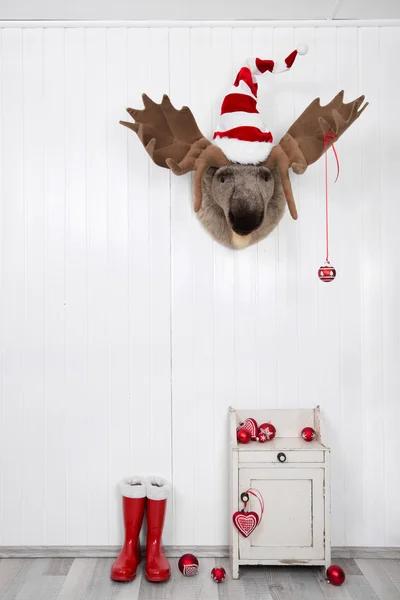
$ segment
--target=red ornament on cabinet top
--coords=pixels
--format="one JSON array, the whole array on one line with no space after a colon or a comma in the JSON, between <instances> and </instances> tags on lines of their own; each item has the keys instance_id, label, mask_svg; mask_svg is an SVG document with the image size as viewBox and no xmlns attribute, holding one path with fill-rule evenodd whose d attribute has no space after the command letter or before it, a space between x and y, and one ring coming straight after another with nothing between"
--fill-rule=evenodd
<instances>
[{"instance_id":1,"label":"red ornament on cabinet top","mask_svg":"<svg viewBox=\"0 0 400 600\"><path fill-rule=\"evenodd\" d=\"M259 435L264 433L268 441L272 440L275 437L276 433L276 429L272 424L268 422L269 423L263 423L259 428Z\"/></svg>"},{"instance_id":2,"label":"red ornament on cabinet top","mask_svg":"<svg viewBox=\"0 0 400 600\"><path fill-rule=\"evenodd\" d=\"M239 443L245 444L249 443L251 439L251 435L249 431L249 430L244 427L241 427L241 428L237 430L237 439Z\"/></svg>"},{"instance_id":3,"label":"red ornament on cabinet top","mask_svg":"<svg viewBox=\"0 0 400 600\"><path fill-rule=\"evenodd\" d=\"M212 569L211 573L211 577L216 583L220 583L223 582L226 576L226 572L224 568L222 567L216 567Z\"/></svg>"},{"instance_id":4,"label":"red ornament on cabinet top","mask_svg":"<svg viewBox=\"0 0 400 600\"><path fill-rule=\"evenodd\" d=\"M257 441L260 443L264 443L268 441L268 438L266 433L260 432L257 438Z\"/></svg>"},{"instance_id":5,"label":"red ornament on cabinet top","mask_svg":"<svg viewBox=\"0 0 400 600\"><path fill-rule=\"evenodd\" d=\"M318 271L318 275L320 280L324 282L330 282L334 280L336 276L336 270L333 266L328 263L326 263L326 264L320 267Z\"/></svg>"},{"instance_id":6,"label":"red ornament on cabinet top","mask_svg":"<svg viewBox=\"0 0 400 600\"><path fill-rule=\"evenodd\" d=\"M329 582L330 583L335 586L339 586L343 584L345 580L345 573L343 569L339 566L335 565L331 565L327 570L326 574Z\"/></svg>"},{"instance_id":7,"label":"red ornament on cabinet top","mask_svg":"<svg viewBox=\"0 0 400 600\"><path fill-rule=\"evenodd\" d=\"M178 565L179 569L184 576L190 577L196 575L198 572L199 562L196 556L192 554L188 553L181 556L179 560Z\"/></svg>"},{"instance_id":8,"label":"red ornament on cabinet top","mask_svg":"<svg viewBox=\"0 0 400 600\"><path fill-rule=\"evenodd\" d=\"M247 418L243 424L244 428L248 430L250 432L252 441L253 440L255 440L257 435L258 430L258 426L256 420L253 418Z\"/></svg>"},{"instance_id":9,"label":"red ornament on cabinet top","mask_svg":"<svg viewBox=\"0 0 400 600\"><path fill-rule=\"evenodd\" d=\"M310 442L314 440L316 436L316 433L314 429L310 427L306 427L302 429L301 436L305 441Z\"/></svg>"}]
</instances>

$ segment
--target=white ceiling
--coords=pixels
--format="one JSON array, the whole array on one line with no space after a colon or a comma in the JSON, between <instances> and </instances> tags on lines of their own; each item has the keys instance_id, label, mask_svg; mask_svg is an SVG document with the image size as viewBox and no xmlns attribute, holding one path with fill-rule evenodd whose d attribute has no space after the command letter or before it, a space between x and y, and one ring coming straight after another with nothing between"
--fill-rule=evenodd
<instances>
[{"instance_id":1,"label":"white ceiling","mask_svg":"<svg viewBox=\"0 0 400 600\"><path fill-rule=\"evenodd\" d=\"M400 0L197 0L43 0L0 0L0 19L31 20L73 20L77 19L90 20L190 20L194 19L219 20L295 20L346 19L387 19L400 18Z\"/></svg>"}]
</instances>

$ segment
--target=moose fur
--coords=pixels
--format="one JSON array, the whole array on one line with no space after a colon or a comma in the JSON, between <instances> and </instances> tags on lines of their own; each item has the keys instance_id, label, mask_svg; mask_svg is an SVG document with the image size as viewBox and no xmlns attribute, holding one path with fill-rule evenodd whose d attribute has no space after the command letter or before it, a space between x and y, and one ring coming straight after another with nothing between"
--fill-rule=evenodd
<instances>
[{"instance_id":1,"label":"moose fur","mask_svg":"<svg viewBox=\"0 0 400 600\"><path fill-rule=\"evenodd\" d=\"M212 167L205 172L202 181L202 205L197 215L203 225L218 242L233 249L241 249L258 242L270 234L284 215L286 202L280 177L277 169L269 170L264 167L234 164L217 169ZM237 233L232 222L233 214L242 215L245 227L247 214L253 215L256 210L256 219L261 219L260 223L253 231ZM247 226L251 229L253 224L251 218ZM225 180L221 183L221 176Z\"/></svg>"}]
</instances>

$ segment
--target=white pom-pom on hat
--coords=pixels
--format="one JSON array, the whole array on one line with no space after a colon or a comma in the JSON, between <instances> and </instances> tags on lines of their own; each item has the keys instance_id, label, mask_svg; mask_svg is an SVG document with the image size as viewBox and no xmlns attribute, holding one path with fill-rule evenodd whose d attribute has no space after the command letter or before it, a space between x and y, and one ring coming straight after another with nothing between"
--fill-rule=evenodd
<instances>
[{"instance_id":1,"label":"white pom-pom on hat","mask_svg":"<svg viewBox=\"0 0 400 600\"><path fill-rule=\"evenodd\" d=\"M300 55L304 55L308 53L308 48L307 44L301 43L303 44L298 44L297 48L296 49L298 54Z\"/></svg>"}]
</instances>

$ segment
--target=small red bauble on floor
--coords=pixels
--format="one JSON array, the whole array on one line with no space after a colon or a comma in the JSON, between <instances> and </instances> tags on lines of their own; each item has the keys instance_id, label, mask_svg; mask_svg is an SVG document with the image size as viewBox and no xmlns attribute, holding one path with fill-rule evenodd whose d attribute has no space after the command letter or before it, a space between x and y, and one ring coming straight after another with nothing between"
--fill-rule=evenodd
<instances>
[{"instance_id":1,"label":"small red bauble on floor","mask_svg":"<svg viewBox=\"0 0 400 600\"><path fill-rule=\"evenodd\" d=\"M340 586L344 583L345 579L345 574L343 570L340 566L334 565L332 565L327 569L326 574L327 578L329 582L330 583L335 586Z\"/></svg>"},{"instance_id":2,"label":"small red bauble on floor","mask_svg":"<svg viewBox=\"0 0 400 600\"><path fill-rule=\"evenodd\" d=\"M276 433L276 428L270 423L263 423L259 428L259 434L260 434L264 433L266 436L268 441L272 440L275 437Z\"/></svg>"},{"instance_id":3,"label":"small red bauble on floor","mask_svg":"<svg viewBox=\"0 0 400 600\"><path fill-rule=\"evenodd\" d=\"M258 426L256 420L252 418L247 418L243 424L244 428L248 430L249 431L251 435L251 439L255 440L257 435L258 430Z\"/></svg>"},{"instance_id":4,"label":"small red bauble on floor","mask_svg":"<svg viewBox=\"0 0 400 600\"><path fill-rule=\"evenodd\" d=\"M324 282L330 282L334 280L336 276L336 270L333 266L328 263L326 263L326 264L320 267L318 271L318 275L320 280Z\"/></svg>"},{"instance_id":5,"label":"small red bauble on floor","mask_svg":"<svg viewBox=\"0 0 400 600\"><path fill-rule=\"evenodd\" d=\"M301 436L305 441L310 442L314 440L316 436L316 433L314 429L310 427L306 427L302 429Z\"/></svg>"},{"instance_id":6,"label":"small red bauble on floor","mask_svg":"<svg viewBox=\"0 0 400 600\"><path fill-rule=\"evenodd\" d=\"M248 429L246 429L243 425L237 432L237 439L239 443L245 444L249 443L251 439L251 435Z\"/></svg>"},{"instance_id":7,"label":"small red bauble on floor","mask_svg":"<svg viewBox=\"0 0 400 600\"><path fill-rule=\"evenodd\" d=\"M199 561L196 556L192 554L188 553L183 555L179 560L178 565L179 569L184 576L190 577L198 574Z\"/></svg>"},{"instance_id":8,"label":"small red bauble on floor","mask_svg":"<svg viewBox=\"0 0 400 600\"><path fill-rule=\"evenodd\" d=\"M211 577L216 583L220 583L224 581L225 580L226 572L224 568L222 567L216 567L212 569L211 573Z\"/></svg>"}]
</instances>

